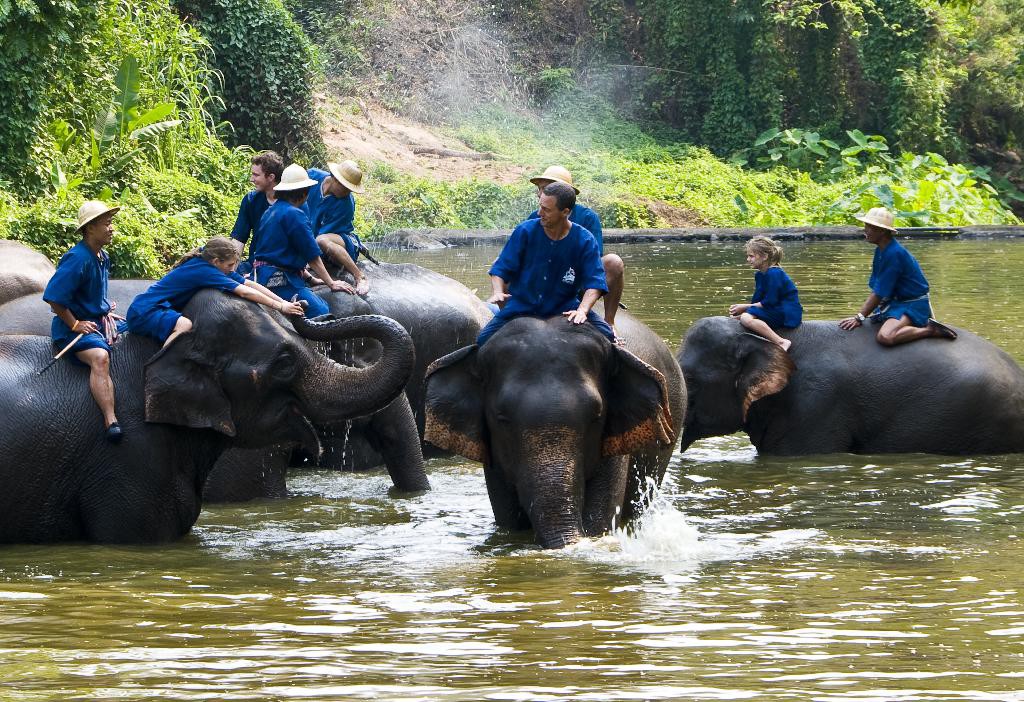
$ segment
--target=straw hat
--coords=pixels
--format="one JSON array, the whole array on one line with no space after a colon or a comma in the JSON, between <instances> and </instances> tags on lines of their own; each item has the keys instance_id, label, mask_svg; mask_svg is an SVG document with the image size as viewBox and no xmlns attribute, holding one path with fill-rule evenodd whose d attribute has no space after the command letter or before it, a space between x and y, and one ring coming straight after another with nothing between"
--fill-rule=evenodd
<instances>
[{"instance_id":1,"label":"straw hat","mask_svg":"<svg viewBox=\"0 0 1024 702\"><path fill-rule=\"evenodd\" d=\"M898 230L893 226L894 219L894 215L885 208L881 207L877 207L869 210L865 215L854 217L858 220L867 224L894 232Z\"/></svg>"},{"instance_id":2,"label":"straw hat","mask_svg":"<svg viewBox=\"0 0 1024 702\"><path fill-rule=\"evenodd\" d=\"M317 185L317 181L309 178L307 171L297 164L291 164L284 169L281 178L280 183L274 187L274 191L289 191L312 187Z\"/></svg>"},{"instance_id":3,"label":"straw hat","mask_svg":"<svg viewBox=\"0 0 1024 702\"><path fill-rule=\"evenodd\" d=\"M571 186L578 195L580 190L574 186L570 172L566 168L556 165L547 168L541 175L532 177L529 182L539 186L538 181L547 181L560 182Z\"/></svg>"},{"instance_id":4,"label":"straw hat","mask_svg":"<svg viewBox=\"0 0 1024 702\"><path fill-rule=\"evenodd\" d=\"M357 164L351 160L346 160L339 164L331 162L327 164L331 175L349 190L355 193L363 193L364 189L361 185L362 173Z\"/></svg>"},{"instance_id":5,"label":"straw hat","mask_svg":"<svg viewBox=\"0 0 1024 702\"><path fill-rule=\"evenodd\" d=\"M87 200L79 208L77 217L78 221L78 226L76 232L82 230L87 224L104 215L110 213L116 213L121 209L120 206L109 206L104 202L97 200Z\"/></svg>"}]
</instances>

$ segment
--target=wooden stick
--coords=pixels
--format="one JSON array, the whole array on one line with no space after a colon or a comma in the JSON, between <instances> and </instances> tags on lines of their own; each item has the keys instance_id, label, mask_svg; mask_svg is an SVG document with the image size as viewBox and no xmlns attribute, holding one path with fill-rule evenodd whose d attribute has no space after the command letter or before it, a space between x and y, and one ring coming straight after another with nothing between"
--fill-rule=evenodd
<instances>
[{"instance_id":1,"label":"wooden stick","mask_svg":"<svg viewBox=\"0 0 1024 702\"><path fill-rule=\"evenodd\" d=\"M47 370L79 341L85 334L85 332L80 333L59 352L45 367L38 371L38 375L42 375Z\"/></svg>"}]
</instances>

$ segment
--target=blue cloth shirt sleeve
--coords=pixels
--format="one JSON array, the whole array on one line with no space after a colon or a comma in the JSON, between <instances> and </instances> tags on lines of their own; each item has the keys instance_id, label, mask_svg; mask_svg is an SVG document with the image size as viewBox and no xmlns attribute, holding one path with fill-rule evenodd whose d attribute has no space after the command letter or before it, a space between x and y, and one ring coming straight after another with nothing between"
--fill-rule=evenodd
<instances>
[{"instance_id":1,"label":"blue cloth shirt sleeve","mask_svg":"<svg viewBox=\"0 0 1024 702\"><path fill-rule=\"evenodd\" d=\"M332 233L344 236L352 235L354 230L355 198L350 194L342 199L332 196L324 197L313 221L313 232L316 237L322 234Z\"/></svg>"},{"instance_id":2,"label":"blue cloth shirt sleeve","mask_svg":"<svg viewBox=\"0 0 1024 702\"><path fill-rule=\"evenodd\" d=\"M578 224L589 231L593 236L596 242L599 256L603 256L603 234L601 222L596 212L589 208L581 207L581 213L579 219L573 220Z\"/></svg>"},{"instance_id":3,"label":"blue cloth shirt sleeve","mask_svg":"<svg viewBox=\"0 0 1024 702\"><path fill-rule=\"evenodd\" d=\"M764 282L765 275L760 271L755 271L755 286L754 291L750 300L750 304L754 304L763 301L765 296L765 280Z\"/></svg>"},{"instance_id":4,"label":"blue cloth shirt sleeve","mask_svg":"<svg viewBox=\"0 0 1024 702\"><path fill-rule=\"evenodd\" d=\"M524 250L527 243L526 230L520 225L515 229L496 260L488 271L488 275L501 277L506 283L512 283L517 279L522 267L524 259Z\"/></svg>"},{"instance_id":5,"label":"blue cloth shirt sleeve","mask_svg":"<svg viewBox=\"0 0 1024 702\"><path fill-rule=\"evenodd\" d=\"M55 272L48 283L42 296L45 302L58 304L69 308L73 306L76 298L76 292L84 273L84 268L87 262L74 255L69 251L60 260Z\"/></svg>"},{"instance_id":6,"label":"blue cloth shirt sleeve","mask_svg":"<svg viewBox=\"0 0 1024 702\"><path fill-rule=\"evenodd\" d=\"M303 265L319 257L321 252L313 234L309 219L301 209L292 207L284 218L283 225L293 250L302 260Z\"/></svg>"},{"instance_id":7,"label":"blue cloth shirt sleeve","mask_svg":"<svg viewBox=\"0 0 1024 702\"><path fill-rule=\"evenodd\" d=\"M252 232L259 223L251 221L251 214L250 210L251 194L247 194L241 201L235 224L230 235L232 239L242 242L243 244L247 243Z\"/></svg>"},{"instance_id":8,"label":"blue cloth shirt sleeve","mask_svg":"<svg viewBox=\"0 0 1024 702\"><path fill-rule=\"evenodd\" d=\"M902 272L902 262L895 249L888 251L876 247L873 262L872 271L869 281L869 286L872 291L884 300L890 299L894 296L896 287ZM895 242L891 242L886 249L891 249Z\"/></svg>"},{"instance_id":9,"label":"blue cloth shirt sleeve","mask_svg":"<svg viewBox=\"0 0 1024 702\"><path fill-rule=\"evenodd\" d=\"M594 289L607 293L608 289L605 273L596 239L587 231L581 232L583 241L580 253L581 274L577 281L579 291Z\"/></svg>"}]
</instances>

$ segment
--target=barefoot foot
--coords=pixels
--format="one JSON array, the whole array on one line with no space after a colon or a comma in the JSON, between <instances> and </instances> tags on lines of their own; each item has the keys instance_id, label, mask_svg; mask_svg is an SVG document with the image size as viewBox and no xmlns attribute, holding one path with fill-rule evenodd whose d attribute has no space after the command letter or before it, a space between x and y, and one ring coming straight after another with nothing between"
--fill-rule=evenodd
<instances>
[{"instance_id":1,"label":"barefoot foot","mask_svg":"<svg viewBox=\"0 0 1024 702\"><path fill-rule=\"evenodd\" d=\"M362 276L357 282L355 290L356 294L361 296L366 294L369 292L370 286L368 279Z\"/></svg>"},{"instance_id":2,"label":"barefoot foot","mask_svg":"<svg viewBox=\"0 0 1024 702\"><path fill-rule=\"evenodd\" d=\"M788 339L782 339L778 344L783 351L788 352L788 351L792 344L792 341Z\"/></svg>"}]
</instances>

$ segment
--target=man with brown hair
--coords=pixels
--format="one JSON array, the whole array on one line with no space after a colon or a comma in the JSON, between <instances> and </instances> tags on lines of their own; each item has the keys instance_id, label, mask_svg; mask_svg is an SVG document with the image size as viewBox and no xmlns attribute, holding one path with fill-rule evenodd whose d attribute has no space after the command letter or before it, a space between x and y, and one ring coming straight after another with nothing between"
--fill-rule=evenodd
<instances>
[{"instance_id":1,"label":"man with brown hair","mask_svg":"<svg viewBox=\"0 0 1024 702\"><path fill-rule=\"evenodd\" d=\"M240 254L252 236L247 259L240 262L237 272L244 276L250 276L252 269L252 254L256 247L259 223L263 214L276 200L274 187L279 184L284 167L283 160L275 151L264 151L254 155L251 159L250 181L255 188L243 197L236 220L230 236L235 241Z\"/></svg>"}]
</instances>

